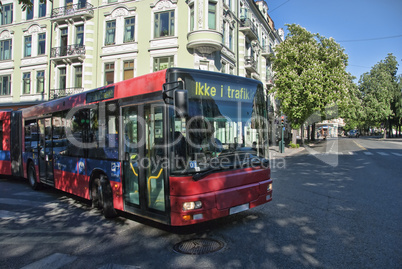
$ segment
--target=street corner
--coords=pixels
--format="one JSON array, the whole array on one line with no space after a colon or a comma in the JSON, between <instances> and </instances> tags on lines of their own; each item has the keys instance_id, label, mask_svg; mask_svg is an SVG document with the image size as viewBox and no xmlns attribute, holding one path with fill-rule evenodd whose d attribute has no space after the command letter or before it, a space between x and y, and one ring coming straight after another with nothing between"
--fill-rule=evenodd
<instances>
[{"instance_id":1,"label":"street corner","mask_svg":"<svg viewBox=\"0 0 402 269\"><path fill-rule=\"evenodd\" d=\"M276 159L288 157L292 156L301 152L305 149L303 146L301 146L297 148L286 147L284 148L284 152L280 152L279 147L277 146L275 147L271 147L270 150L270 159Z\"/></svg>"}]
</instances>

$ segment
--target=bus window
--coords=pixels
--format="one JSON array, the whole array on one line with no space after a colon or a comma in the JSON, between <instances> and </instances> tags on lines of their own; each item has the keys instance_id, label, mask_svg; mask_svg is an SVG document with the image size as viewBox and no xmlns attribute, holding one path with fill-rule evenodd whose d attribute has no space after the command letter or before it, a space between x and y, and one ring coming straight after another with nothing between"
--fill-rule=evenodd
<instances>
[{"instance_id":1,"label":"bus window","mask_svg":"<svg viewBox=\"0 0 402 269\"><path fill-rule=\"evenodd\" d=\"M106 107L107 124L106 141L105 154L106 152L106 158L109 159L117 160L118 158L118 146L119 142L118 137L119 137L118 133L119 127L119 111L118 107L116 103L109 103Z\"/></svg>"},{"instance_id":2,"label":"bus window","mask_svg":"<svg viewBox=\"0 0 402 269\"><path fill-rule=\"evenodd\" d=\"M138 114L137 107L127 107L122 109L123 122L124 138L124 147L125 161L123 162L124 180L124 191L125 201L131 204L139 205L139 186L138 143Z\"/></svg>"},{"instance_id":3,"label":"bus window","mask_svg":"<svg viewBox=\"0 0 402 269\"><path fill-rule=\"evenodd\" d=\"M88 124L87 125L89 110L87 109L80 109L71 117L66 116L66 131L67 145L67 149L64 154L68 156L79 157L84 157L85 140L85 136Z\"/></svg>"},{"instance_id":4,"label":"bus window","mask_svg":"<svg viewBox=\"0 0 402 269\"><path fill-rule=\"evenodd\" d=\"M25 152L36 152L38 146L38 142L39 138L38 131L36 123L36 120L28 120L30 121L25 121Z\"/></svg>"},{"instance_id":5,"label":"bus window","mask_svg":"<svg viewBox=\"0 0 402 269\"><path fill-rule=\"evenodd\" d=\"M53 154L58 154L65 151L67 147L67 142L65 130L65 113L63 112L58 112L53 114L52 125L53 131L52 129L53 137Z\"/></svg>"},{"instance_id":6,"label":"bus window","mask_svg":"<svg viewBox=\"0 0 402 269\"><path fill-rule=\"evenodd\" d=\"M118 160L118 142L119 144L118 136L119 138L118 131L119 127L118 118L119 120L118 113L119 113L117 103L110 103L106 105L102 103L98 106L93 105L89 112L89 130L87 139L88 145L88 158Z\"/></svg>"},{"instance_id":7,"label":"bus window","mask_svg":"<svg viewBox=\"0 0 402 269\"><path fill-rule=\"evenodd\" d=\"M161 211L165 211L164 182L164 174L163 169L165 158L163 140L163 106L154 106L146 105L144 111L146 127L145 129L146 145L146 157L149 163L148 167L145 169L147 188L148 207L154 209Z\"/></svg>"}]
</instances>

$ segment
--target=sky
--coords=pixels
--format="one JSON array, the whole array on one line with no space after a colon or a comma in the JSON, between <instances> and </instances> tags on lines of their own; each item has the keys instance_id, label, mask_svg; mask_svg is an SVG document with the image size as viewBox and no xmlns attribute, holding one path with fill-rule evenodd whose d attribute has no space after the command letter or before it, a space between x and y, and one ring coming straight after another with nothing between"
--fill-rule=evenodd
<instances>
[{"instance_id":1,"label":"sky","mask_svg":"<svg viewBox=\"0 0 402 269\"><path fill-rule=\"evenodd\" d=\"M274 22L276 29L284 28L286 37L287 31L285 24L298 24L307 30L312 33L318 33L327 38L331 37L344 48L349 57L347 71L357 78L355 81L357 83L362 74L370 71L373 66L387 57L388 53L392 53L396 58L399 64L398 74L402 74L402 0L288 0L266 0L269 9L268 13Z\"/></svg>"}]
</instances>

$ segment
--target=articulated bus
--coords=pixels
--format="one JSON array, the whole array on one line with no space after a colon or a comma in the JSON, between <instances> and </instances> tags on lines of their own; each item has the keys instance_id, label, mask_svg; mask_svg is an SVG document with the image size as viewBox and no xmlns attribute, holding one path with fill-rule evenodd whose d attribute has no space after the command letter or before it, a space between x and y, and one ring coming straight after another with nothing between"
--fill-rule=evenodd
<instances>
[{"instance_id":1,"label":"articulated bus","mask_svg":"<svg viewBox=\"0 0 402 269\"><path fill-rule=\"evenodd\" d=\"M1 173L25 177L34 190L44 184L92 201L93 205L101 209L105 217L113 217L123 211L172 226L181 226L194 224L234 214L272 201L272 183L268 155L268 136L267 103L261 82L255 80L213 72L176 68L171 68L55 100L13 112L0 112L0 137L2 144L0 150Z\"/></svg>"}]
</instances>

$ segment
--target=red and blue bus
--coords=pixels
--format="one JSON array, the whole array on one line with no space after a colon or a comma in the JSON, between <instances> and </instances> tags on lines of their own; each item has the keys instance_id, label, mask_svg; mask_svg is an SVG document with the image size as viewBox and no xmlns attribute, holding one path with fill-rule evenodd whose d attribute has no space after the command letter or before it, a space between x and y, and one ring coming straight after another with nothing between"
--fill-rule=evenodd
<instances>
[{"instance_id":1,"label":"red and blue bus","mask_svg":"<svg viewBox=\"0 0 402 269\"><path fill-rule=\"evenodd\" d=\"M213 72L178 68L172 68L123 81L93 90L47 102L21 110L16 120L15 128L21 128L20 149L15 150L16 167L21 167L20 175L26 178L34 190L44 184L92 201L93 205L101 209L106 217L112 217L123 211L169 225L180 226L194 224L234 214L272 201L272 184L268 156L268 135L267 102L261 82L251 79ZM3 123L2 135L3 147L8 136L6 132L7 119L0 118Z\"/></svg>"}]
</instances>

